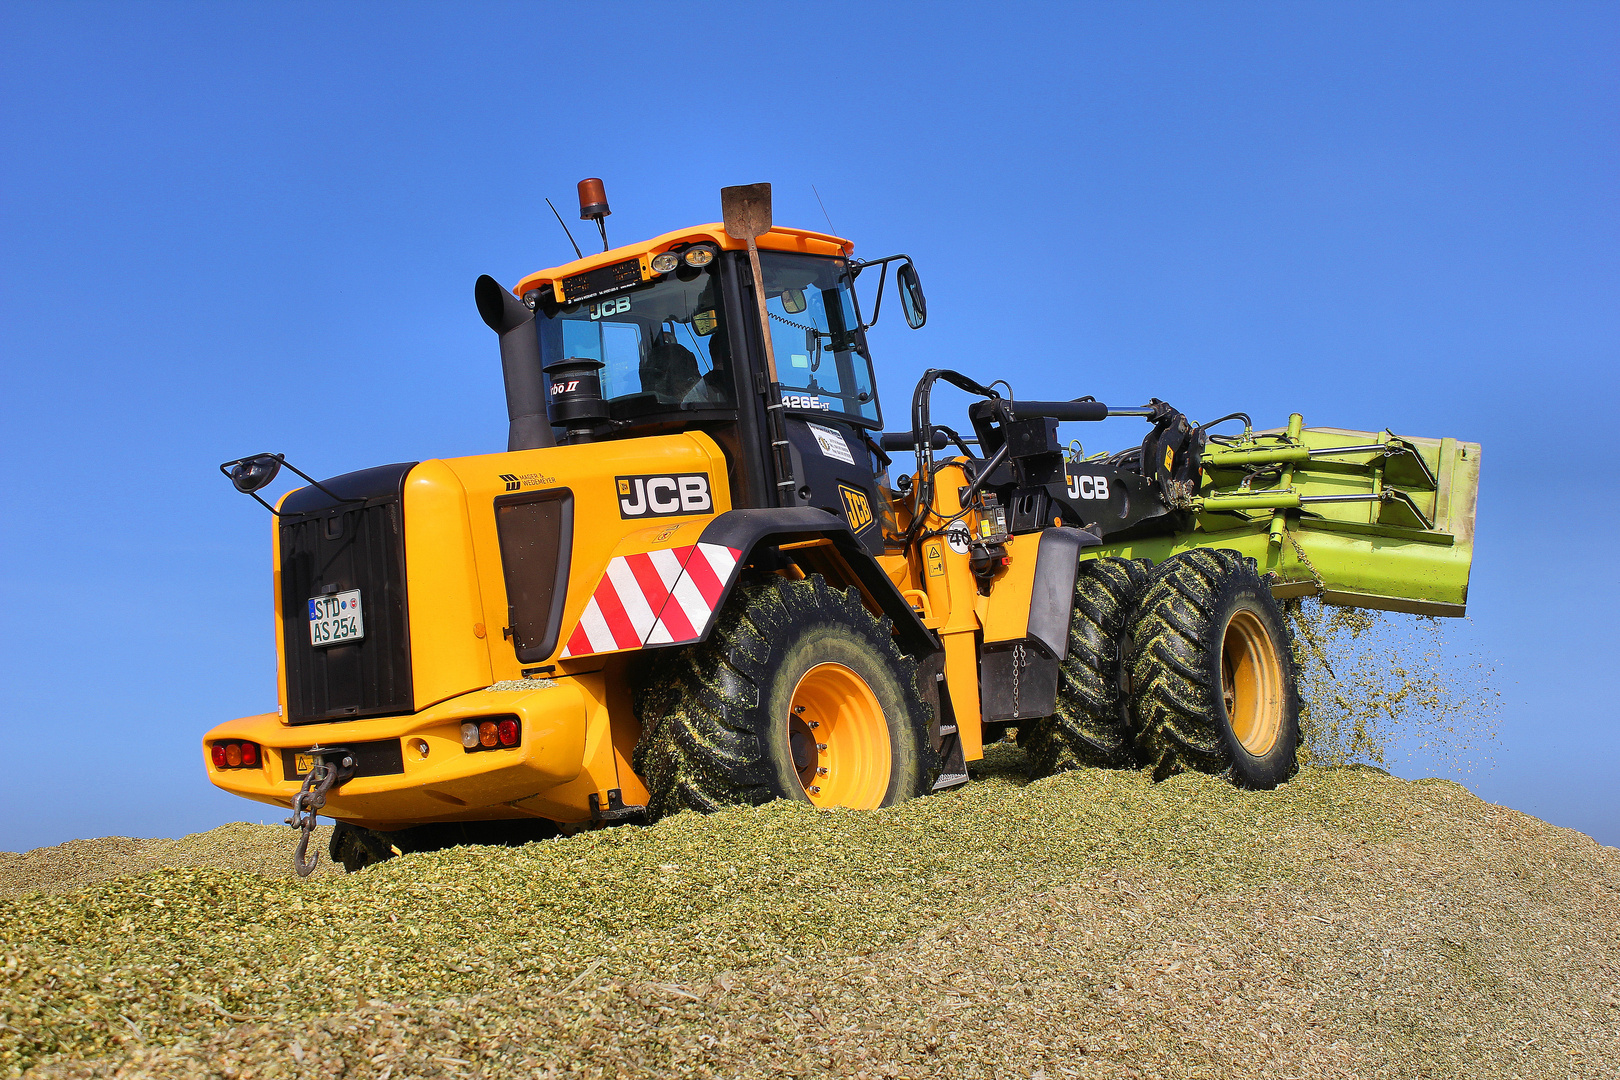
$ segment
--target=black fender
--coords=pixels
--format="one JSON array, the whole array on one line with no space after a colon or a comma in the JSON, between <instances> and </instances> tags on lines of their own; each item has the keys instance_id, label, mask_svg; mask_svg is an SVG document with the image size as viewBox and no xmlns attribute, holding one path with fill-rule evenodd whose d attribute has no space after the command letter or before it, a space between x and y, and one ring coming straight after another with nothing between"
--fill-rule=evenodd
<instances>
[{"instance_id":1,"label":"black fender","mask_svg":"<svg viewBox=\"0 0 1620 1080\"><path fill-rule=\"evenodd\" d=\"M851 577L891 621L901 649L921 661L943 648L934 633L926 627L889 577L842 518L813 507L738 509L720 515L703 530L698 542L721 545L740 551L739 564L759 559L762 550L805 540L828 539ZM715 609L722 609L741 574L733 574Z\"/></svg>"},{"instance_id":2,"label":"black fender","mask_svg":"<svg viewBox=\"0 0 1620 1080\"><path fill-rule=\"evenodd\" d=\"M1038 544L1025 637L984 643L980 659L981 715L985 723L1044 717L1055 712L1061 662L1066 659L1074 592L1082 550L1100 545L1100 539L1088 531L1069 527L1054 527L1043 530Z\"/></svg>"},{"instance_id":3,"label":"black fender","mask_svg":"<svg viewBox=\"0 0 1620 1080\"><path fill-rule=\"evenodd\" d=\"M1070 622L1080 554L1084 549L1101 545L1100 539L1088 531L1070 527L1054 527L1043 530L1038 544L1029 616L1026 634L1045 644L1059 662L1066 658Z\"/></svg>"}]
</instances>

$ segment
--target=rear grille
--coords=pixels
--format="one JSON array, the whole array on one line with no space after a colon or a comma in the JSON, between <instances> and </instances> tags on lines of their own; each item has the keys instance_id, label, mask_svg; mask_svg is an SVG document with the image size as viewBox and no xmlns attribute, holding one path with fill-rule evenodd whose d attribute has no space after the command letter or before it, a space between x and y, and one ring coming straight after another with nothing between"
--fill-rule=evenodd
<instances>
[{"instance_id":1,"label":"rear grille","mask_svg":"<svg viewBox=\"0 0 1620 1080\"><path fill-rule=\"evenodd\" d=\"M555 649L567 592L572 540L572 494L567 488L503 497L495 501L496 522L509 604L509 622L519 662L530 663L545 659Z\"/></svg>"},{"instance_id":2,"label":"rear grille","mask_svg":"<svg viewBox=\"0 0 1620 1080\"><path fill-rule=\"evenodd\" d=\"M414 710L405 572L402 484L413 463L373 468L322 482L346 503L310 487L292 493L283 505L279 531L281 563L281 611L289 723L298 724L408 713ZM309 599L328 593L352 590L360 590L365 634L359 641L316 647L310 642Z\"/></svg>"}]
</instances>

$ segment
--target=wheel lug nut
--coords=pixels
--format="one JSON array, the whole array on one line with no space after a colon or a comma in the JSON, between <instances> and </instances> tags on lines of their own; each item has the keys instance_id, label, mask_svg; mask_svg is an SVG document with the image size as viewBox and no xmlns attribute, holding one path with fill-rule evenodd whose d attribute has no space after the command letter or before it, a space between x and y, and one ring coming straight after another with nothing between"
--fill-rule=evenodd
<instances>
[{"instance_id":1,"label":"wheel lug nut","mask_svg":"<svg viewBox=\"0 0 1620 1080\"><path fill-rule=\"evenodd\" d=\"M794 712L797 714L803 714L806 710L804 706L800 705L798 706L794 706Z\"/></svg>"},{"instance_id":2,"label":"wheel lug nut","mask_svg":"<svg viewBox=\"0 0 1620 1080\"><path fill-rule=\"evenodd\" d=\"M828 775L828 769L825 767L818 767L816 771L818 775L824 776Z\"/></svg>"},{"instance_id":3,"label":"wheel lug nut","mask_svg":"<svg viewBox=\"0 0 1620 1080\"><path fill-rule=\"evenodd\" d=\"M812 720L807 722L808 726L812 729L819 728L820 724L819 721Z\"/></svg>"},{"instance_id":4,"label":"wheel lug nut","mask_svg":"<svg viewBox=\"0 0 1620 1080\"><path fill-rule=\"evenodd\" d=\"M818 751L825 752L828 748L827 743L817 743L816 746Z\"/></svg>"},{"instance_id":5,"label":"wheel lug nut","mask_svg":"<svg viewBox=\"0 0 1620 1080\"><path fill-rule=\"evenodd\" d=\"M808 788L809 794L820 794L821 790L820 785L813 785Z\"/></svg>"}]
</instances>

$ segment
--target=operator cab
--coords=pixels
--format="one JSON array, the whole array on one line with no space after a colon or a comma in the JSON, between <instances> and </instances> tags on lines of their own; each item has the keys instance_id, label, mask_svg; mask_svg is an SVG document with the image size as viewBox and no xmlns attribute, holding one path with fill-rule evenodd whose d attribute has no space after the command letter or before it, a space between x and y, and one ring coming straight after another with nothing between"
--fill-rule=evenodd
<instances>
[{"instance_id":1,"label":"operator cab","mask_svg":"<svg viewBox=\"0 0 1620 1080\"><path fill-rule=\"evenodd\" d=\"M600 361L600 383L612 428L597 435L598 439L646 435L645 424L691 423L696 412L737 409L736 355L751 352L747 322L739 335L728 319L726 281L740 253L724 252L697 268L683 263L674 271L566 303L542 289L535 309L542 364L547 368L567 358ZM871 363L856 308L851 267L846 258L766 250L760 254L783 401L791 412L835 414L863 427L882 427ZM754 312L752 303L740 305L745 318ZM732 347L736 336L743 338L743 350ZM743 366L763 371L763 362Z\"/></svg>"},{"instance_id":2,"label":"operator cab","mask_svg":"<svg viewBox=\"0 0 1620 1080\"><path fill-rule=\"evenodd\" d=\"M815 506L840 516L874 554L882 551L885 519L890 513L886 460L875 441L883 419L854 283L864 264L850 258L852 243L826 234L775 227L758 240L761 273L795 485L779 497L765 411L767 368L748 254L719 223L664 235L646 244L611 251L529 276L514 290L532 306L542 368L547 372L547 401L557 442L606 441L700 429L715 439L727 456L734 507ZM601 392L586 424L567 424L554 405L558 367L595 376Z\"/></svg>"}]
</instances>

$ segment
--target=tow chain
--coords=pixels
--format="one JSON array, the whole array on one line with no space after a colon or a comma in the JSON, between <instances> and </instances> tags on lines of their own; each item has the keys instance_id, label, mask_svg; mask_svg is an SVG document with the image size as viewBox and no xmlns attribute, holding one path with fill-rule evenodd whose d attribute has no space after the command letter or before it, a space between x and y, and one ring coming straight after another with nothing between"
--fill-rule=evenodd
<instances>
[{"instance_id":1,"label":"tow chain","mask_svg":"<svg viewBox=\"0 0 1620 1080\"><path fill-rule=\"evenodd\" d=\"M299 792L292 799L293 817L285 819L287 824L302 832L294 856L294 868L299 877L308 877L316 868L319 861L319 851L312 857L307 856L309 841L318 823L318 810L324 807L327 795L335 784L338 774L338 766L321 760L310 767Z\"/></svg>"},{"instance_id":2,"label":"tow chain","mask_svg":"<svg viewBox=\"0 0 1620 1080\"><path fill-rule=\"evenodd\" d=\"M1013 718L1017 719L1021 717L1020 706L1020 694L1021 672L1025 664L1025 646L1021 643L1014 646L1013 697Z\"/></svg>"}]
</instances>

